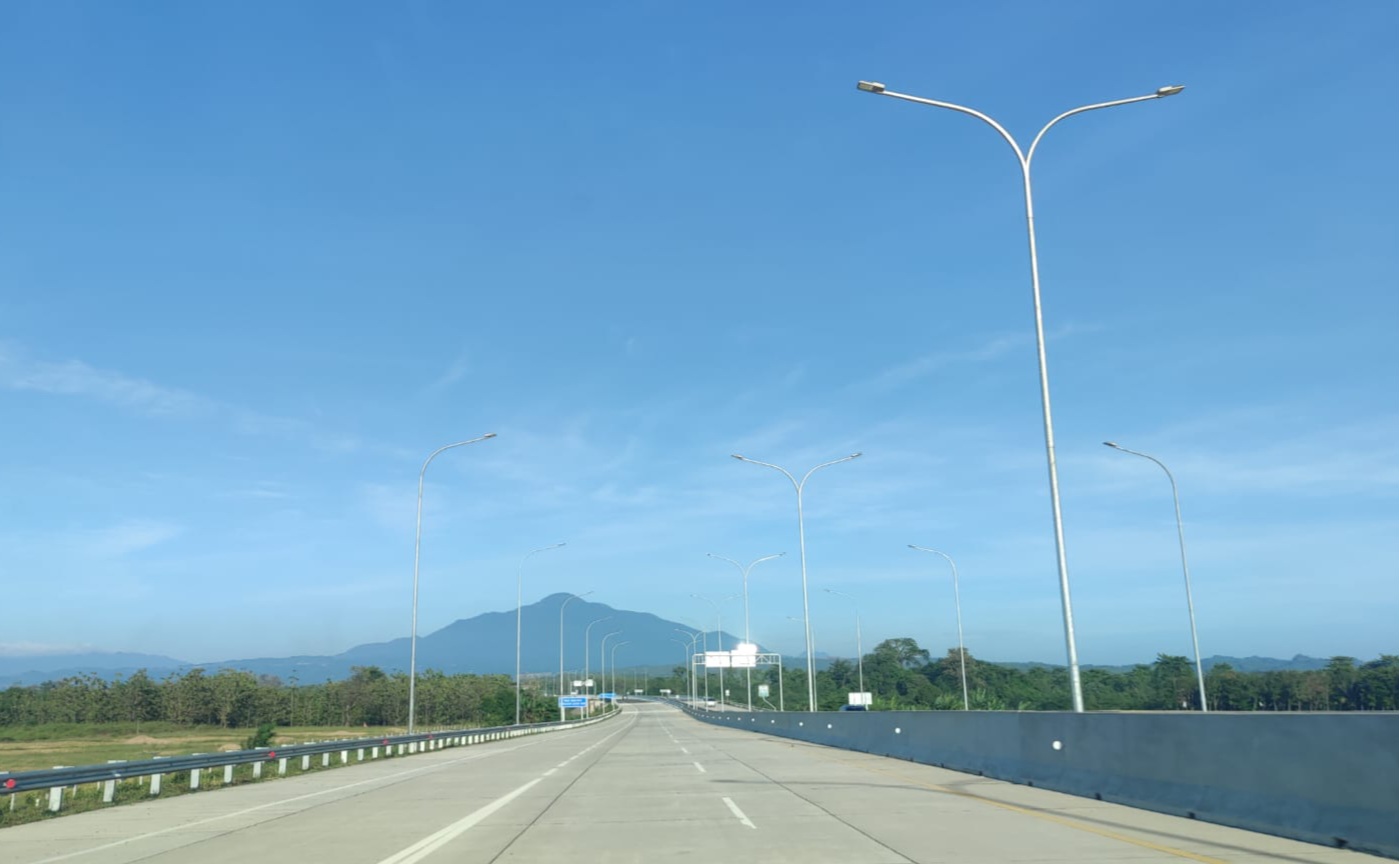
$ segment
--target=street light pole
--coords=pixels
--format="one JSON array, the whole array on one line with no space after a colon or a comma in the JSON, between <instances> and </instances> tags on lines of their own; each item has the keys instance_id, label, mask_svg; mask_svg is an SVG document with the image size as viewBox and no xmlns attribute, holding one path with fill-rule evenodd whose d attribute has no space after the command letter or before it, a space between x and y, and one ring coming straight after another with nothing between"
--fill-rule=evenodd
<instances>
[{"instance_id":1,"label":"street light pole","mask_svg":"<svg viewBox=\"0 0 1399 864\"><path fill-rule=\"evenodd\" d=\"M515 686L516 695L515 716L515 725L520 725L521 717L521 671L522 577L524 564L531 557L537 553L559 548L565 546L565 541L529 551L521 560L517 570L517 624Z\"/></svg>"},{"instance_id":2,"label":"street light pole","mask_svg":"<svg viewBox=\"0 0 1399 864\"><path fill-rule=\"evenodd\" d=\"M564 695L565 682L564 661L564 611L568 603L575 599L581 599L595 592L591 590L582 594L571 594L561 603L560 610L559 641L559 696ZM566 720L566 709L560 707L561 721Z\"/></svg>"},{"instance_id":3,"label":"street light pole","mask_svg":"<svg viewBox=\"0 0 1399 864\"><path fill-rule=\"evenodd\" d=\"M594 620L589 623L585 629L585 656L584 681L583 688L586 696L590 693L587 683L590 677L590 635L591 627L596 624L604 621L611 620L613 616L608 615Z\"/></svg>"},{"instance_id":4,"label":"street light pole","mask_svg":"<svg viewBox=\"0 0 1399 864\"><path fill-rule=\"evenodd\" d=\"M733 454L733 458L779 471L790 480L796 492L802 584L807 662L809 711L813 712L817 711L814 660L814 647L810 619L806 553L804 535L803 492L807 480L817 471L830 466L858 458L862 453L858 452L853 454L817 465L806 472L801 481L797 481L791 472L777 465L747 458L738 454Z\"/></svg>"},{"instance_id":5,"label":"street light pole","mask_svg":"<svg viewBox=\"0 0 1399 864\"><path fill-rule=\"evenodd\" d=\"M609 691L613 693L613 701L614 707L618 702L616 683L616 653L617 649L625 645L631 644L630 640L617 643L612 646L612 652L611 656L612 666L612 685Z\"/></svg>"},{"instance_id":6,"label":"street light pole","mask_svg":"<svg viewBox=\"0 0 1399 864\"><path fill-rule=\"evenodd\" d=\"M691 597L703 600L711 604L715 609L718 628L718 649L721 654L724 650L723 643L722 614L720 604L711 598L697 593L691 593ZM724 701L725 694L724 683L724 666L720 665L719 677L720 703ZM738 595L725 595L721 600L733 599ZM706 679L707 677L707 662L706 664Z\"/></svg>"},{"instance_id":7,"label":"street light pole","mask_svg":"<svg viewBox=\"0 0 1399 864\"><path fill-rule=\"evenodd\" d=\"M422 524L422 507L425 473L429 464L440 454L447 450L475 443L496 437L496 433L488 433L476 438L443 446L433 451L425 460L420 470L417 498L412 600L412 620L410 632L410 665L408 733L412 734L415 728L416 664L416 653L419 587L419 570Z\"/></svg>"},{"instance_id":8,"label":"street light pole","mask_svg":"<svg viewBox=\"0 0 1399 864\"><path fill-rule=\"evenodd\" d=\"M863 658L861 628L861 618L857 600L848 593L826 588L826 592L834 595L843 596L851 600L855 608L856 618L856 627L859 687L862 699L865 692L863 680Z\"/></svg>"},{"instance_id":9,"label":"street light pole","mask_svg":"<svg viewBox=\"0 0 1399 864\"><path fill-rule=\"evenodd\" d=\"M1208 711L1205 681L1196 627L1196 619L1187 560L1184 534L1177 487L1173 474L1159 459L1144 453L1123 447L1113 442L1103 442L1106 446L1150 460L1159 466L1166 474L1170 482L1174 503L1180 553L1185 586L1191 633L1202 712Z\"/></svg>"},{"instance_id":10,"label":"street light pole","mask_svg":"<svg viewBox=\"0 0 1399 864\"><path fill-rule=\"evenodd\" d=\"M689 640L686 667L686 672L689 683L690 697L692 703L697 696L697 687L694 678L694 660L695 644L698 639L698 634L678 628L672 628L675 632L680 633Z\"/></svg>"},{"instance_id":11,"label":"street light pole","mask_svg":"<svg viewBox=\"0 0 1399 864\"><path fill-rule=\"evenodd\" d=\"M964 710L969 710L969 699L966 674L966 655L963 638L963 633L958 576L957 568L954 560L948 555L938 550L912 544L908 544L911 549L937 554L944 558L951 565L954 588L954 598L956 610L958 633L959 656L961 667L961 679L964 702Z\"/></svg>"},{"instance_id":12,"label":"street light pole","mask_svg":"<svg viewBox=\"0 0 1399 864\"><path fill-rule=\"evenodd\" d=\"M1065 118L1088 111L1158 99L1180 93L1185 87L1178 85L1161 87L1152 94L1083 106L1062 113L1045 125L1034 138L1028 150L1023 151L1013 136L996 121L984 113L961 105L888 91L881 82L860 81L857 86L859 90L911 102L955 111L975 117L993 127L1013 149L1021 168L1028 240L1044 431L1052 513L1073 710L1080 713L1085 711L1072 615L1072 607L1061 511L1044 334L1031 179L1031 164L1036 148L1048 130Z\"/></svg>"},{"instance_id":13,"label":"street light pole","mask_svg":"<svg viewBox=\"0 0 1399 864\"><path fill-rule=\"evenodd\" d=\"M750 621L748 582L751 570L757 563L781 557L786 553L779 553L758 558L745 567L735 560L712 553L707 553L708 557L715 558L732 564L741 571L742 578L745 620L744 642L752 645ZM747 683L747 710L752 713L752 694L751 669L748 669L746 677Z\"/></svg>"},{"instance_id":14,"label":"street light pole","mask_svg":"<svg viewBox=\"0 0 1399 864\"><path fill-rule=\"evenodd\" d=\"M608 638L621 634L623 631L620 629L604 635L600 641L601 689L599 692L605 692L608 682L607 675L607 647L606 643Z\"/></svg>"}]
</instances>

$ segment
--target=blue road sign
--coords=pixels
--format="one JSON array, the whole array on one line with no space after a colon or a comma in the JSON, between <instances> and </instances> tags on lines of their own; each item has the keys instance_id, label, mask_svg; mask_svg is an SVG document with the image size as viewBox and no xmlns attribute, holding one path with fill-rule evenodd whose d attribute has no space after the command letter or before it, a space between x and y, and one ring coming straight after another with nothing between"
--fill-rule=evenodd
<instances>
[{"instance_id":1,"label":"blue road sign","mask_svg":"<svg viewBox=\"0 0 1399 864\"><path fill-rule=\"evenodd\" d=\"M558 703L560 708L583 708L587 707L588 701L587 696L559 696Z\"/></svg>"},{"instance_id":2,"label":"blue road sign","mask_svg":"<svg viewBox=\"0 0 1399 864\"><path fill-rule=\"evenodd\" d=\"M615 700L617 694L610 692L598 694L600 698L606 700Z\"/></svg>"}]
</instances>

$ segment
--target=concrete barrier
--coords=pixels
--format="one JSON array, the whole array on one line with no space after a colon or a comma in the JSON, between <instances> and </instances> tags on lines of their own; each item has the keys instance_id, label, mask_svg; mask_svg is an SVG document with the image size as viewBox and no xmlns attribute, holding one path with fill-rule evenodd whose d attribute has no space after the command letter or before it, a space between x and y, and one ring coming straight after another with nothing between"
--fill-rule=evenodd
<instances>
[{"instance_id":1,"label":"concrete barrier","mask_svg":"<svg viewBox=\"0 0 1399 864\"><path fill-rule=\"evenodd\" d=\"M957 711L784 713L748 713L693 711L694 717L714 724L923 763L999 779L1292 838L1399 858L1399 713L1172 713L963 712Z\"/></svg>"}]
</instances>

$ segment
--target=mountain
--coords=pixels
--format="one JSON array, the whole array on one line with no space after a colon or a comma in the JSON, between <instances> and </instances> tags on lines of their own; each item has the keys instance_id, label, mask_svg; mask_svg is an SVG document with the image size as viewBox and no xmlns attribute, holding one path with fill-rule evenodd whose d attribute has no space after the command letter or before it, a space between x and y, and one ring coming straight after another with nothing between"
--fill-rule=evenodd
<instances>
[{"instance_id":1,"label":"mountain","mask_svg":"<svg viewBox=\"0 0 1399 864\"><path fill-rule=\"evenodd\" d=\"M88 652L40 655L0 656L0 687L18 684L27 685L90 674L109 679L119 675L128 676L140 669L147 669L153 677L188 666L188 662L165 656L124 652Z\"/></svg>"},{"instance_id":2,"label":"mountain","mask_svg":"<svg viewBox=\"0 0 1399 864\"><path fill-rule=\"evenodd\" d=\"M223 669L238 669L304 683L349 677L354 666L376 666L387 672L407 671L411 652L408 637L382 642L362 644L332 656L304 655L281 658L252 658L192 663L151 655L103 654L5 658L11 665L0 673L0 686L35 683L91 672L107 679L146 667L153 678L199 666L210 673ZM607 643L609 668L614 657L619 667L654 666L668 670L686 662L679 631L692 634L692 628L648 613L617 609L606 604L575 600L565 609L563 656L566 671L600 671L602 637L614 631L622 631ZM515 674L516 615L509 612L491 612L455 622L418 639L417 671L436 670L444 673ZM559 592L521 608L521 672L558 675L560 656L560 607L571 595ZM701 643L717 649L720 635L713 630L701 636ZM584 662L584 634L590 622L596 621L590 633L590 658ZM724 648L731 648L741 640L726 631L722 636Z\"/></svg>"}]
</instances>

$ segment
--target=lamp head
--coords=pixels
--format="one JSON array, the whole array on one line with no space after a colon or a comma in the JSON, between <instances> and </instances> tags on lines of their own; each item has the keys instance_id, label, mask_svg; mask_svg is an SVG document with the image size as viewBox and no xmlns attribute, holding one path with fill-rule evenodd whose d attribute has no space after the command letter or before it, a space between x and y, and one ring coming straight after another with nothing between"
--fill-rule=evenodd
<instances>
[{"instance_id":1,"label":"lamp head","mask_svg":"<svg viewBox=\"0 0 1399 864\"><path fill-rule=\"evenodd\" d=\"M487 433L481 436L483 440L485 439L489 439L497 437L497 433L491 432L492 433Z\"/></svg>"},{"instance_id":2,"label":"lamp head","mask_svg":"<svg viewBox=\"0 0 1399 864\"><path fill-rule=\"evenodd\" d=\"M1155 95L1159 98L1175 95L1180 93L1185 89L1184 85L1171 85L1162 87L1157 90Z\"/></svg>"},{"instance_id":3,"label":"lamp head","mask_svg":"<svg viewBox=\"0 0 1399 864\"><path fill-rule=\"evenodd\" d=\"M1106 446L1116 449L1121 449L1119 445L1116 442L1106 441L1102 443Z\"/></svg>"},{"instance_id":4,"label":"lamp head","mask_svg":"<svg viewBox=\"0 0 1399 864\"><path fill-rule=\"evenodd\" d=\"M884 83L860 80L857 84L857 89L866 92L878 94L883 93L886 89Z\"/></svg>"}]
</instances>

